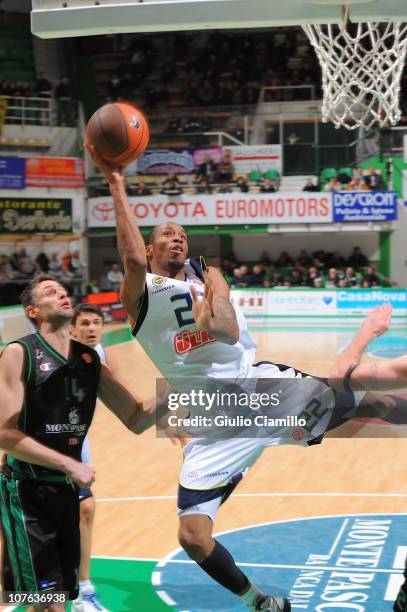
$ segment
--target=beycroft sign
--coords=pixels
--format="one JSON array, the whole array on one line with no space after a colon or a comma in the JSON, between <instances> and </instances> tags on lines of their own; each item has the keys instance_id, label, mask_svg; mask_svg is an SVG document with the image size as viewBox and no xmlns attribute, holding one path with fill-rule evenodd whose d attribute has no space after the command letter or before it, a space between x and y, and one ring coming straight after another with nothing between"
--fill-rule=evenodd
<instances>
[{"instance_id":1,"label":"beycroft sign","mask_svg":"<svg viewBox=\"0 0 407 612\"><path fill-rule=\"evenodd\" d=\"M150 226L169 221L177 222L183 225L261 224L320 223L328 223L332 221L332 203L331 194L315 193L309 195L303 192L281 192L269 194L251 194L233 193L210 195L184 195L173 197L162 195L139 198L131 196L130 203L135 219L140 226ZM88 227L115 227L115 216L111 198L89 198L88 215Z\"/></svg>"},{"instance_id":2,"label":"beycroft sign","mask_svg":"<svg viewBox=\"0 0 407 612\"><path fill-rule=\"evenodd\" d=\"M334 221L341 222L389 221L397 219L397 204L398 200L396 192L333 192L333 209Z\"/></svg>"}]
</instances>

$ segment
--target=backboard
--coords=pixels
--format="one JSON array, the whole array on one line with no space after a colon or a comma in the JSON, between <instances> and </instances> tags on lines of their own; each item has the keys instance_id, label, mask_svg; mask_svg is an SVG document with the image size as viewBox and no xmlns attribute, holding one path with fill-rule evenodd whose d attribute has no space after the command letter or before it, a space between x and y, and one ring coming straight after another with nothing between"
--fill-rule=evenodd
<instances>
[{"instance_id":1,"label":"backboard","mask_svg":"<svg viewBox=\"0 0 407 612\"><path fill-rule=\"evenodd\" d=\"M55 38L115 33L171 31L213 29L256 28L301 25L308 23L339 23L342 19L343 5L340 0L174 0L167 1L159 0L32 0L31 24L33 33L42 38ZM407 0L349 0L350 8L351 21L407 21Z\"/></svg>"}]
</instances>

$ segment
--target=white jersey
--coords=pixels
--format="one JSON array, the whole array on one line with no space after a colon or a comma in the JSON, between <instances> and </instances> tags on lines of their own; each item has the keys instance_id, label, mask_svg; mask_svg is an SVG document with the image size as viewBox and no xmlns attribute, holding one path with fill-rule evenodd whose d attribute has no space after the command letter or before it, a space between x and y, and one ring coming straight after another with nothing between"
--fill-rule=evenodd
<instances>
[{"instance_id":1,"label":"white jersey","mask_svg":"<svg viewBox=\"0 0 407 612\"><path fill-rule=\"evenodd\" d=\"M133 330L133 334L166 379L175 379L197 377L221 378L234 379L247 376L250 367L253 362L257 346L255 342L248 332L246 320L237 305L234 305L240 332L237 344L230 345L217 341L207 333L198 330L192 315L192 298L189 287L194 284L198 295L203 296L204 286L195 274L187 271L185 280L177 280L148 273L146 279L146 290L144 295L139 318Z\"/></svg>"},{"instance_id":2,"label":"white jersey","mask_svg":"<svg viewBox=\"0 0 407 612\"><path fill-rule=\"evenodd\" d=\"M100 343L97 344L97 345L93 347L96 352L97 352L102 363L106 365L107 363L107 358L105 350L102 344Z\"/></svg>"}]
</instances>

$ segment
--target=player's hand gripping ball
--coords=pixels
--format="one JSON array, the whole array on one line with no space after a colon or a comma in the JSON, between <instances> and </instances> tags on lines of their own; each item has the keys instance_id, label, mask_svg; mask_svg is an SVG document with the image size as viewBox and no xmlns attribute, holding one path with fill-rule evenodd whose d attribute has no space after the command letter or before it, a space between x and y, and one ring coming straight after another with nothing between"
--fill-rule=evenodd
<instances>
[{"instance_id":1,"label":"player's hand gripping ball","mask_svg":"<svg viewBox=\"0 0 407 612\"><path fill-rule=\"evenodd\" d=\"M131 104L122 102L116 102L107 104L98 109L91 117L86 127L86 141L93 146L103 160L110 165L120 167L126 166L140 156L147 147L149 140L149 127L146 119L140 110Z\"/></svg>"}]
</instances>

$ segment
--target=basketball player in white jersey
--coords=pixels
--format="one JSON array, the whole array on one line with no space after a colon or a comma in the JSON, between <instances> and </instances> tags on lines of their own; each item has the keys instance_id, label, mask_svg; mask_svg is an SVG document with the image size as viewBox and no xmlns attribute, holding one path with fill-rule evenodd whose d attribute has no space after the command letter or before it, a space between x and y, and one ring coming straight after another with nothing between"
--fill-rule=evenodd
<instances>
[{"instance_id":1,"label":"basketball player in white jersey","mask_svg":"<svg viewBox=\"0 0 407 612\"><path fill-rule=\"evenodd\" d=\"M184 229L176 223L165 223L155 228L145 244L135 222L128 200L121 170L112 169L103 162L91 146L86 146L93 160L107 180L114 203L119 251L124 265L125 276L121 289L121 299L128 314L133 333L165 378L178 381L194 377L220 379L300 378L321 385L319 381L290 367L263 362L253 366L256 344L248 333L246 323L238 308L230 303L229 289L220 272L212 267L204 271L187 258L187 238ZM179 541L191 559L195 560L205 572L223 586L240 597L250 611L289 612L291 607L289 600L280 596L268 596L257 589L237 566L229 552L212 537L213 523L219 506L231 493L246 471L262 453L265 447L286 442L305 445L320 442L323 433L328 429L335 399L332 389L325 388L327 410L300 439L290 438L286 431L273 431L267 439L235 438L210 441L195 438L184 448L184 462L180 477L178 508L180 518ZM384 332L388 327L391 309L385 307L377 309L365 322L362 331L370 339ZM339 365L350 367L355 362L354 355L349 351ZM357 391L352 397L353 405L365 397L364 391ZM292 407L296 414L302 414L304 406L297 403Z\"/></svg>"},{"instance_id":2,"label":"basketball player in white jersey","mask_svg":"<svg viewBox=\"0 0 407 612\"><path fill-rule=\"evenodd\" d=\"M80 508L80 554L79 581L79 597L71 603L73 612L108 612L100 602L90 578L90 564L93 528L96 506L94 497L90 488L83 488L79 490ZM97 305L82 303L75 307L70 331L73 338L85 345L91 346L98 354L102 363L110 366L107 353L101 342L104 326L104 316L102 311ZM82 450L82 462L91 465L90 452L90 446L88 436L85 437Z\"/></svg>"}]
</instances>

